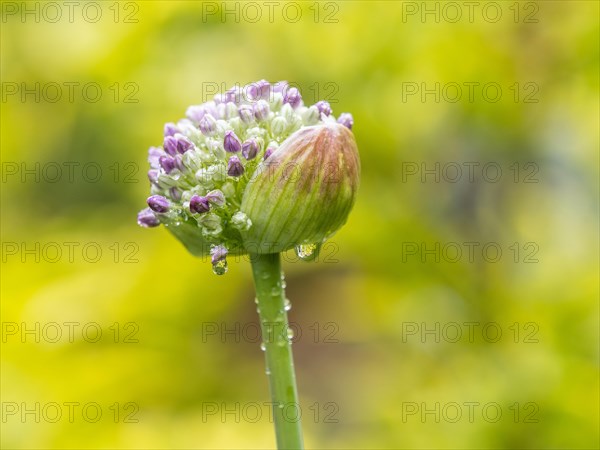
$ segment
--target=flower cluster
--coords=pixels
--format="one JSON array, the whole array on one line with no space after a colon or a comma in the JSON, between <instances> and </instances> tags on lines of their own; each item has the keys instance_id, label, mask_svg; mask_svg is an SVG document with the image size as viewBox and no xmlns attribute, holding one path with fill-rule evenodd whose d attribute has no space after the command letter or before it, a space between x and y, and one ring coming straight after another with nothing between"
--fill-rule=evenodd
<instances>
[{"instance_id":1,"label":"flower cluster","mask_svg":"<svg viewBox=\"0 0 600 450\"><path fill-rule=\"evenodd\" d=\"M185 118L175 123L167 123L164 128L164 139L162 147L150 147L148 159L150 167L148 175L151 185L151 195L147 200L148 207L138 214L138 224L144 227L153 227L163 224L196 256L210 255L215 273L226 272L226 254L242 254L248 252L247 233L253 226L253 220L246 214L249 208L243 205L245 191L253 175L275 155L288 137L304 128L338 123L350 130L354 122L350 114L343 112L336 121L328 102L320 101L311 106L304 105L300 92L283 81L273 84L262 80L243 87L237 87L215 96L213 101L188 107Z\"/></svg>"}]
</instances>

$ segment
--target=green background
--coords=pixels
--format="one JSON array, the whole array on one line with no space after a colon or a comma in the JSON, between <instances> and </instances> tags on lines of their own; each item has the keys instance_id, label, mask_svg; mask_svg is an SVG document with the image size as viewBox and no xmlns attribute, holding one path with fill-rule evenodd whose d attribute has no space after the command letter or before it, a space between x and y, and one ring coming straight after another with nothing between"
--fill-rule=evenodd
<instances>
[{"instance_id":1,"label":"green background","mask_svg":"<svg viewBox=\"0 0 600 450\"><path fill-rule=\"evenodd\" d=\"M296 323L295 356L307 448L598 448L598 410L598 3L593 1L476 2L471 18L466 3L348 1L344 2L278 2L269 20L269 6L257 1L261 17L244 2L225 6L235 12L222 17L222 2L98 2L102 16L94 22L98 8L79 1L70 20L63 2L59 21L45 3L2 2L1 45L2 254L1 441L3 448L273 448L274 439L266 405L269 397L262 353L255 338L256 310L249 262L231 260L228 274L214 277L208 262L193 258L165 229L145 230L134 223L148 193L146 149L162 142L162 124L182 118L188 105L204 102L211 91L258 80L287 80L300 86L306 103L328 98L336 114L351 111L363 165L358 201L345 227L330 242L316 263L298 262L290 252L285 264L291 321ZM82 413L83 405L98 403L104 415L94 423L95 408ZM85 83L98 83L102 96L94 103L95 89L81 92ZM61 404L62 418L53 423L52 403ZM72 422L64 402L77 402ZM20 415L39 404L41 415ZM65 83L76 83L72 99ZM477 83L470 98L467 83ZM98 326L103 336L92 344ZM56 100L55 82L63 88Z\"/></svg>"}]
</instances>

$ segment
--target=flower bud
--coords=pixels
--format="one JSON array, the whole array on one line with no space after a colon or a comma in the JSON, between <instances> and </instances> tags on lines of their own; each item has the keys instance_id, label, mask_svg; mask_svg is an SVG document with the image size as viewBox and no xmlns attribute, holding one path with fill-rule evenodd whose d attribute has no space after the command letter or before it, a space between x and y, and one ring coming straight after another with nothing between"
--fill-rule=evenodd
<instances>
[{"instance_id":1,"label":"flower bud","mask_svg":"<svg viewBox=\"0 0 600 450\"><path fill-rule=\"evenodd\" d=\"M246 92L250 100L265 99L269 97L270 83L263 79L257 82L249 84L246 88Z\"/></svg>"},{"instance_id":2,"label":"flower bud","mask_svg":"<svg viewBox=\"0 0 600 450\"><path fill-rule=\"evenodd\" d=\"M258 142L254 139L249 139L242 144L242 154L246 160L251 160L255 158L259 150Z\"/></svg>"},{"instance_id":3,"label":"flower bud","mask_svg":"<svg viewBox=\"0 0 600 450\"><path fill-rule=\"evenodd\" d=\"M178 153L183 154L193 147L193 144L188 138L181 134L177 134L176 136L177 142L176 148Z\"/></svg>"},{"instance_id":4,"label":"flower bud","mask_svg":"<svg viewBox=\"0 0 600 450\"><path fill-rule=\"evenodd\" d=\"M150 167L154 169L158 169L160 166L159 162L159 158L164 155L165 155L165 153L162 149L155 147L150 147L148 151L148 161L150 165Z\"/></svg>"},{"instance_id":5,"label":"flower bud","mask_svg":"<svg viewBox=\"0 0 600 450\"><path fill-rule=\"evenodd\" d=\"M180 132L179 130L174 123L170 122L171 123L166 123L164 126L164 136L172 136Z\"/></svg>"},{"instance_id":6,"label":"flower bud","mask_svg":"<svg viewBox=\"0 0 600 450\"><path fill-rule=\"evenodd\" d=\"M234 155L235 156L231 156L228 162L227 173L228 175L233 177L237 177L241 176L244 172L244 168L238 157Z\"/></svg>"},{"instance_id":7,"label":"flower bud","mask_svg":"<svg viewBox=\"0 0 600 450\"><path fill-rule=\"evenodd\" d=\"M168 175L172 170L174 170L176 166L176 161L173 157L166 155L159 157L159 164Z\"/></svg>"},{"instance_id":8,"label":"flower bud","mask_svg":"<svg viewBox=\"0 0 600 450\"><path fill-rule=\"evenodd\" d=\"M206 198L210 203L216 205L214 206L220 207L224 205L225 203L225 197L222 191L221 191L217 189L217 190L210 191L210 192L206 194Z\"/></svg>"},{"instance_id":9,"label":"flower bud","mask_svg":"<svg viewBox=\"0 0 600 450\"><path fill-rule=\"evenodd\" d=\"M232 101L228 101L225 105L224 112L224 118L229 119L233 118L238 116L238 109L236 105Z\"/></svg>"},{"instance_id":10,"label":"flower bud","mask_svg":"<svg viewBox=\"0 0 600 450\"><path fill-rule=\"evenodd\" d=\"M254 106L254 114L256 118L256 120L261 121L265 120L268 117L270 110L269 104L264 100L259 100Z\"/></svg>"},{"instance_id":11,"label":"flower bud","mask_svg":"<svg viewBox=\"0 0 600 450\"><path fill-rule=\"evenodd\" d=\"M274 135L279 136L277 135L282 135L285 131L287 127L288 123L284 117L279 116L274 118L271 124L271 129Z\"/></svg>"},{"instance_id":12,"label":"flower bud","mask_svg":"<svg viewBox=\"0 0 600 450\"><path fill-rule=\"evenodd\" d=\"M225 132L224 141L223 146L226 151L232 153L238 153L241 149L241 141L233 131L230 130Z\"/></svg>"},{"instance_id":13,"label":"flower bud","mask_svg":"<svg viewBox=\"0 0 600 450\"><path fill-rule=\"evenodd\" d=\"M351 114L340 114L337 124L329 104L323 101L305 108L299 91L282 81L273 85L262 80L243 89L236 87L216 96L215 100L188 107L185 118L164 125L162 148L154 147L148 151L150 196L147 200L148 207L138 213L138 225L145 227L154 227L162 224L196 256L211 255L214 273L223 274L227 269L226 255L277 252L296 246L298 255L304 260L315 253L323 239L329 237L344 223L355 198L360 168L356 146L351 130L353 122Z\"/></svg>"},{"instance_id":14,"label":"flower bud","mask_svg":"<svg viewBox=\"0 0 600 450\"><path fill-rule=\"evenodd\" d=\"M238 113L241 120L245 123L251 123L254 119L254 112L252 106L248 105L243 105L238 108Z\"/></svg>"},{"instance_id":15,"label":"flower bud","mask_svg":"<svg viewBox=\"0 0 600 450\"><path fill-rule=\"evenodd\" d=\"M199 127L202 133L206 136L211 136L215 133L216 129L216 120L211 114L207 114L202 117L199 123Z\"/></svg>"},{"instance_id":16,"label":"flower bud","mask_svg":"<svg viewBox=\"0 0 600 450\"><path fill-rule=\"evenodd\" d=\"M308 126L314 125L317 124L320 118L320 113L318 109L315 105L313 105L305 110L302 116L303 123Z\"/></svg>"},{"instance_id":17,"label":"flower bud","mask_svg":"<svg viewBox=\"0 0 600 450\"><path fill-rule=\"evenodd\" d=\"M360 162L353 134L345 126L333 122L300 129L283 142L277 151L259 165L245 189L241 209L252 222L252 226L242 234L246 245L254 245L253 252L259 244L259 252L280 252L300 244L320 242L331 235L344 224L354 202L359 182Z\"/></svg>"},{"instance_id":18,"label":"flower bud","mask_svg":"<svg viewBox=\"0 0 600 450\"><path fill-rule=\"evenodd\" d=\"M173 156L177 153L177 139L173 136L166 136L163 143L163 147L165 152L170 155Z\"/></svg>"},{"instance_id":19,"label":"flower bud","mask_svg":"<svg viewBox=\"0 0 600 450\"><path fill-rule=\"evenodd\" d=\"M193 213L204 213L209 211L210 207L209 200L205 197L194 195L190 200L190 211Z\"/></svg>"},{"instance_id":20,"label":"flower bud","mask_svg":"<svg viewBox=\"0 0 600 450\"><path fill-rule=\"evenodd\" d=\"M315 105L320 113L326 115L324 116L328 116L330 115L332 111L330 105L327 101L320 101L315 104Z\"/></svg>"},{"instance_id":21,"label":"flower bud","mask_svg":"<svg viewBox=\"0 0 600 450\"><path fill-rule=\"evenodd\" d=\"M287 103L291 105L294 109L301 105L302 99L301 95L298 89L294 87L292 87L285 92L284 101L284 103Z\"/></svg>"},{"instance_id":22,"label":"flower bud","mask_svg":"<svg viewBox=\"0 0 600 450\"><path fill-rule=\"evenodd\" d=\"M138 213L137 219L137 223L141 226L147 228L155 227L161 224L159 220L154 213L150 208L146 208Z\"/></svg>"},{"instance_id":23,"label":"flower bud","mask_svg":"<svg viewBox=\"0 0 600 450\"><path fill-rule=\"evenodd\" d=\"M148 177L149 181L153 184L155 184L158 182L159 172L157 169L150 169L148 172Z\"/></svg>"},{"instance_id":24,"label":"flower bud","mask_svg":"<svg viewBox=\"0 0 600 450\"><path fill-rule=\"evenodd\" d=\"M160 195L153 195L147 199L147 203L151 210L158 213L165 213L169 210L170 202L164 197Z\"/></svg>"},{"instance_id":25,"label":"flower bud","mask_svg":"<svg viewBox=\"0 0 600 450\"><path fill-rule=\"evenodd\" d=\"M339 123L345 126L349 129L351 130L354 122L353 120L353 116L349 113L341 113L337 121Z\"/></svg>"}]
</instances>

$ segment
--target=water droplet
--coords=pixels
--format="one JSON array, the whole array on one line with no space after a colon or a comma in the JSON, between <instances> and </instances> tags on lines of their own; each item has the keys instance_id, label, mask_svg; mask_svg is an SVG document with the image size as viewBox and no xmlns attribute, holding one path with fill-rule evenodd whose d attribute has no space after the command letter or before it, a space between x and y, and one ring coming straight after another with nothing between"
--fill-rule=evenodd
<instances>
[{"instance_id":1,"label":"water droplet","mask_svg":"<svg viewBox=\"0 0 600 450\"><path fill-rule=\"evenodd\" d=\"M260 348L263 352L266 351L266 345L263 341L262 343L261 341Z\"/></svg>"},{"instance_id":2,"label":"water droplet","mask_svg":"<svg viewBox=\"0 0 600 450\"><path fill-rule=\"evenodd\" d=\"M257 305L259 301L257 297L255 297L255 302Z\"/></svg>"},{"instance_id":3,"label":"water droplet","mask_svg":"<svg viewBox=\"0 0 600 450\"><path fill-rule=\"evenodd\" d=\"M213 273L217 275L221 275L225 274L228 270L227 260L223 259L213 264Z\"/></svg>"},{"instance_id":4,"label":"water droplet","mask_svg":"<svg viewBox=\"0 0 600 450\"><path fill-rule=\"evenodd\" d=\"M294 336L294 332L293 329L289 328L287 330L287 336L290 341L292 340Z\"/></svg>"},{"instance_id":5,"label":"water droplet","mask_svg":"<svg viewBox=\"0 0 600 450\"><path fill-rule=\"evenodd\" d=\"M280 287L276 286L278 287L273 287L271 290L271 296L275 297L279 295L281 291Z\"/></svg>"},{"instance_id":6,"label":"water droplet","mask_svg":"<svg viewBox=\"0 0 600 450\"><path fill-rule=\"evenodd\" d=\"M302 244L295 247L295 251L298 258L304 261L311 261L315 259L318 255L321 247L321 243L316 244L315 243L311 244Z\"/></svg>"},{"instance_id":7,"label":"water droplet","mask_svg":"<svg viewBox=\"0 0 600 450\"><path fill-rule=\"evenodd\" d=\"M267 368L265 372L265 373L268 377L271 373L271 371Z\"/></svg>"},{"instance_id":8,"label":"water droplet","mask_svg":"<svg viewBox=\"0 0 600 450\"><path fill-rule=\"evenodd\" d=\"M289 299L286 298L284 301L284 307L285 311L287 311L291 310L292 306L292 305Z\"/></svg>"}]
</instances>

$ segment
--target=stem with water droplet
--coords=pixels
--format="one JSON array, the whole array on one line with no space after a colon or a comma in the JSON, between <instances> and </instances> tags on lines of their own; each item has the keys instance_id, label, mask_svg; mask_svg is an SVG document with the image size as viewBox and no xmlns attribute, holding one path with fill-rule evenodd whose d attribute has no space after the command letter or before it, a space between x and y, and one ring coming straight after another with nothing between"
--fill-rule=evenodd
<instances>
[{"instance_id":1,"label":"stem with water droplet","mask_svg":"<svg viewBox=\"0 0 600 450\"><path fill-rule=\"evenodd\" d=\"M271 395L277 444L278 449L295 450L303 449L303 443L300 418L300 412L290 338L287 337L288 324L280 259L280 254L273 254L251 255L251 259L256 291L261 328Z\"/></svg>"}]
</instances>

